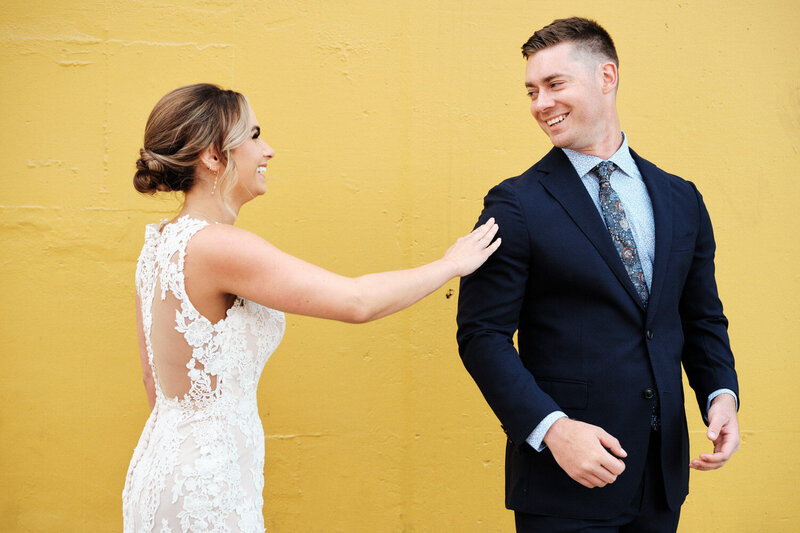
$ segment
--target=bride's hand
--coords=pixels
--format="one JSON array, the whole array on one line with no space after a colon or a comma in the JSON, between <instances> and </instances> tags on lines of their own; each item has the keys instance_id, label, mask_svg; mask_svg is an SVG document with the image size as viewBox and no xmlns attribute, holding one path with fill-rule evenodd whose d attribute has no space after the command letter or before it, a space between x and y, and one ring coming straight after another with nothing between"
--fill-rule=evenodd
<instances>
[{"instance_id":1,"label":"bride's hand","mask_svg":"<svg viewBox=\"0 0 800 533\"><path fill-rule=\"evenodd\" d=\"M473 272L485 262L491 254L495 252L501 243L501 238L492 241L499 228L492 217L483 224L467 235L458 239L446 252L443 259L452 262L455 266L457 276L464 276Z\"/></svg>"}]
</instances>

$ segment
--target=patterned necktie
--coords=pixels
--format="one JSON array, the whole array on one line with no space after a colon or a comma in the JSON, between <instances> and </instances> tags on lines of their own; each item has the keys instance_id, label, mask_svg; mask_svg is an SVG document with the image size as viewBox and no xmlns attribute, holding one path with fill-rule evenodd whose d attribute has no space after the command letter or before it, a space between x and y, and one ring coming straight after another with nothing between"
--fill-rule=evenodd
<instances>
[{"instance_id":1,"label":"patterned necktie","mask_svg":"<svg viewBox=\"0 0 800 533\"><path fill-rule=\"evenodd\" d=\"M616 167L614 163L607 161L602 161L592 170L599 179L599 197L602 213L609 233L635 289L646 308L648 301L649 293L635 242L621 200L610 184L610 177Z\"/></svg>"}]
</instances>

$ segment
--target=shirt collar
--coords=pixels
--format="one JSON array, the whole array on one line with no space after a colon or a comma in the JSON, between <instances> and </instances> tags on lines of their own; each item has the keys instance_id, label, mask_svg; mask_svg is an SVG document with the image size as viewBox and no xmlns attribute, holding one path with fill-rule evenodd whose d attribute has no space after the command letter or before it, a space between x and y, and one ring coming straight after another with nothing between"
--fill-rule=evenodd
<instances>
[{"instance_id":1,"label":"shirt collar","mask_svg":"<svg viewBox=\"0 0 800 533\"><path fill-rule=\"evenodd\" d=\"M620 148L607 160L614 163L627 175L633 177L639 176L638 168L631 156L626 134L622 131L623 140ZM586 154L569 149L564 148L563 151L578 174L581 178L591 171L602 159L596 156Z\"/></svg>"}]
</instances>

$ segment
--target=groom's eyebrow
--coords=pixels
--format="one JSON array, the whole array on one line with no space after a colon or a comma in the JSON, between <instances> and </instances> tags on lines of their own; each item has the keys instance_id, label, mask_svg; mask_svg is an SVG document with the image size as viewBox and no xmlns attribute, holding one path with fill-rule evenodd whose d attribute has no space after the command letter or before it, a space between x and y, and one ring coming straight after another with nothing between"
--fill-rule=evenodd
<instances>
[{"instance_id":1,"label":"groom's eyebrow","mask_svg":"<svg viewBox=\"0 0 800 533\"><path fill-rule=\"evenodd\" d=\"M554 79L561 77L566 77L566 75L561 73L554 73L544 78L542 81L546 83L547 82L551 81ZM534 87L535 83L530 82L526 80L525 86L528 87Z\"/></svg>"}]
</instances>

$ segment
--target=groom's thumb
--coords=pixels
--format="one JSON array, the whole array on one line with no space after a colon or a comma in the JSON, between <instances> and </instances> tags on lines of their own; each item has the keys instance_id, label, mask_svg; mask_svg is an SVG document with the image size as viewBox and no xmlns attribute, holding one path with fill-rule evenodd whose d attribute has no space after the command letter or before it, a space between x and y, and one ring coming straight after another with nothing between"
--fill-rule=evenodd
<instances>
[{"instance_id":1,"label":"groom's thumb","mask_svg":"<svg viewBox=\"0 0 800 533\"><path fill-rule=\"evenodd\" d=\"M709 418L709 424L707 432L707 438L712 441L715 441L721 429L721 421L717 418Z\"/></svg>"},{"instance_id":2,"label":"groom's thumb","mask_svg":"<svg viewBox=\"0 0 800 533\"><path fill-rule=\"evenodd\" d=\"M600 441L602 445L608 449L615 455L622 458L627 457L627 453L622 447L619 441L614 437L605 431L601 429L601 432L598 436Z\"/></svg>"}]
</instances>

